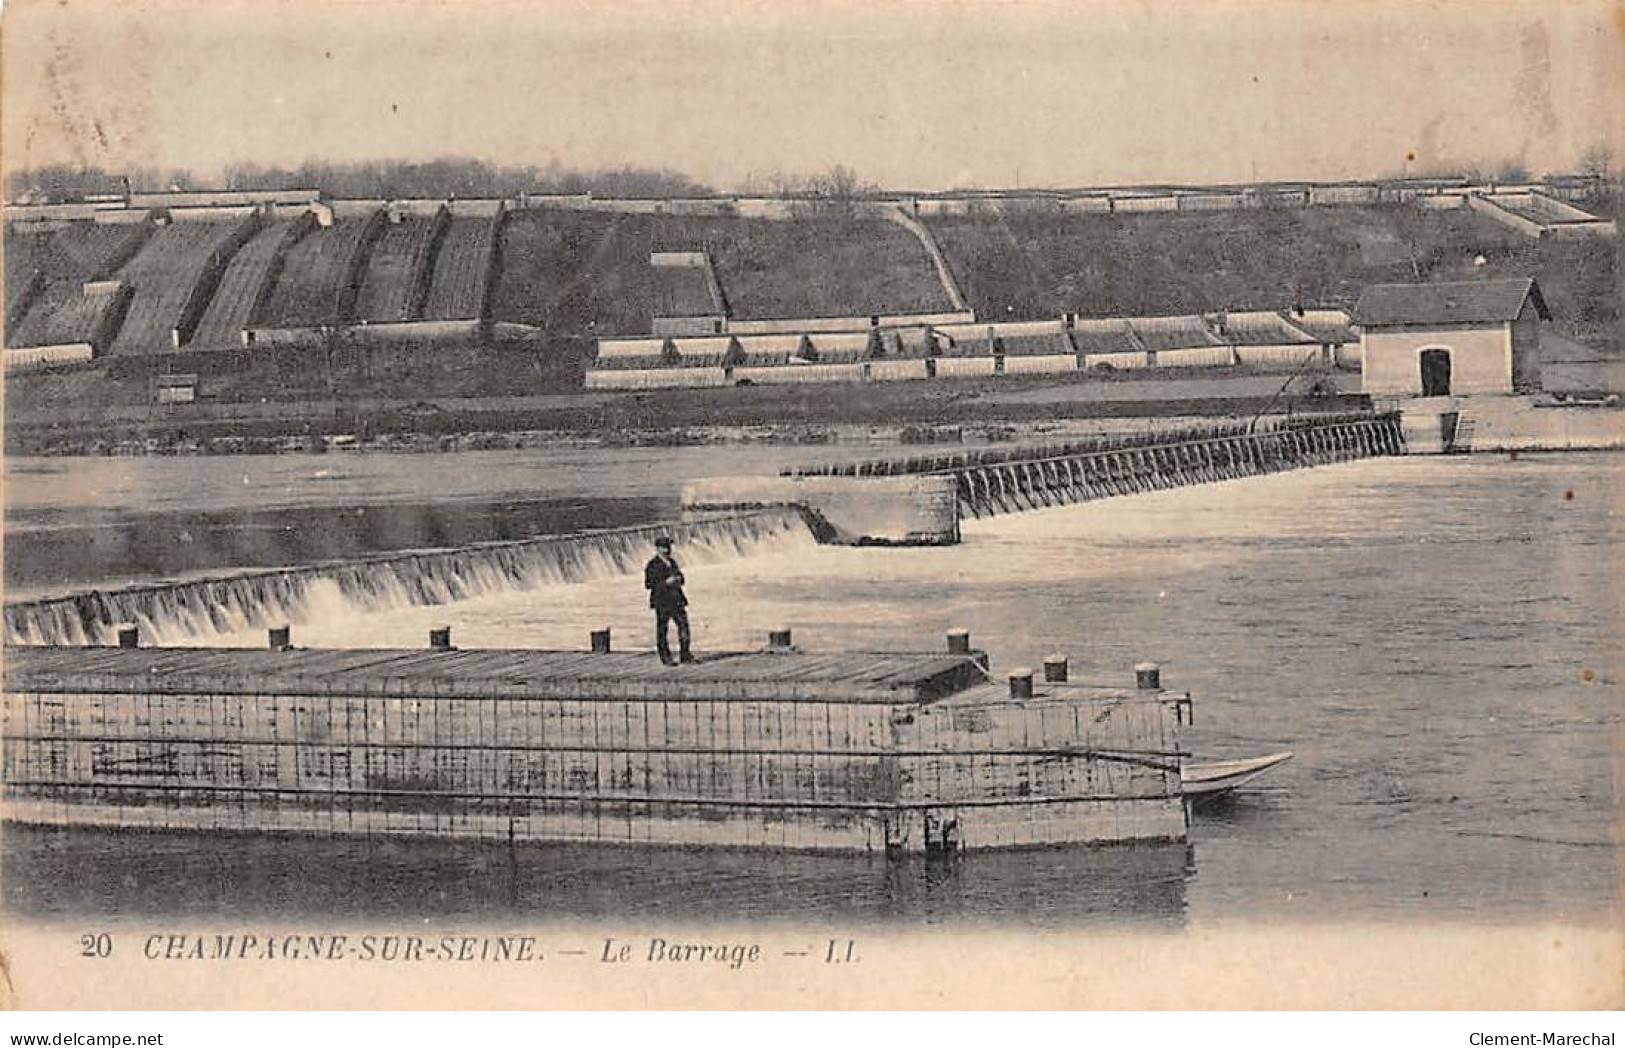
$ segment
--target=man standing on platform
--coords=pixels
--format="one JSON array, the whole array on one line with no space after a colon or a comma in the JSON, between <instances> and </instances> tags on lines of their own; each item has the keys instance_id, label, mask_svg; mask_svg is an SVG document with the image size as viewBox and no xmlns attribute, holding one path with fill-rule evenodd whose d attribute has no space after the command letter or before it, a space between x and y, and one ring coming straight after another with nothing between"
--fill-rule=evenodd
<instances>
[{"instance_id":1,"label":"man standing on platform","mask_svg":"<svg viewBox=\"0 0 1625 1048\"><path fill-rule=\"evenodd\" d=\"M678 660L672 658L668 640L668 625L675 623L678 632L680 661L686 663L695 661L691 651L690 627L686 610L687 602L683 589L684 577L678 564L672 555L672 539L662 536L655 540L656 554L646 565L645 583L650 595L650 606L655 611L657 648L662 662L668 665L676 665Z\"/></svg>"}]
</instances>

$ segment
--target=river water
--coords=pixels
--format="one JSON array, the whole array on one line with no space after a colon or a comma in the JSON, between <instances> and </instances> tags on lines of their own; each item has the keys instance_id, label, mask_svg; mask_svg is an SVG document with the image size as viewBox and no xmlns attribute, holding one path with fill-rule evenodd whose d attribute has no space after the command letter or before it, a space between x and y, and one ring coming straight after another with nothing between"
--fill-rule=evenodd
<instances>
[{"instance_id":1,"label":"river water","mask_svg":"<svg viewBox=\"0 0 1625 1048\"><path fill-rule=\"evenodd\" d=\"M844 917L892 921L1208 926L1234 918L1292 921L1330 918L1618 921L1621 700L1618 492L1625 491L1625 457L1580 454L1378 459L966 523L961 547L904 550L823 547L795 538L756 556L699 565L688 573L697 646L704 651L757 646L771 627L790 626L803 648L937 649L948 627L967 626L998 672L1062 651L1072 657L1075 678L1128 683L1136 660L1161 661L1165 685L1196 696L1190 748L1202 756L1241 756L1291 749L1297 757L1221 808L1197 814L1189 847L1077 849L971 856L944 865L843 858L555 846L499 847L423 842L203 839L112 833L12 832L7 839L6 904L25 913L313 914L334 918L677 915L700 919ZM430 625L452 624L458 646L585 647L589 629L611 625L619 648L650 644L641 579L616 577L357 618L338 601L295 629L296 642L312 646L420 646ZM199 642L264 644L259 634Z\"/></svg>"},{"instance_id":2,"label":"river water","mask_svg":"<svg viewBox=\"0 0 1625 1048\"><path fill-rule=\"evenodd\" d=\"M425 454L349 453L250 456L8 457L5 461L5 577L8 599L244 568L295 565L391 550L444 547L670 519L676 513L683 482L700 477L773 474L787 468L987 446L992 438L1056 442L1095 434L1212 424L1211 419L1079 419L973 429L945 428L948 445L900 446L897 428L833 427L816 435L823 443L792 444L767 440L770 434L734 428L689 435L715 442L683 446L609 447L561 440L543 447Z\"/></svg>"}]
</instances>

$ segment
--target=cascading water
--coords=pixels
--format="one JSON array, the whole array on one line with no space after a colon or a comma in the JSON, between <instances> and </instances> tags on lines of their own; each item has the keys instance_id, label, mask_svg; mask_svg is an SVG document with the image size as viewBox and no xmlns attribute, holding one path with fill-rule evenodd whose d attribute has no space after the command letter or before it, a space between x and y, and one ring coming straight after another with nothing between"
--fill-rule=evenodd
<instances>
[{"instance_id":1,"label":"cascading water","mask_svg":"<svg viewBox=\"0 0 1625 1048\"><path fill-rule=\"evenodd\" d=\"M657 534L672 534L684 556L702 564L790 544L817 543L804 517L793 509L759 511L694 522L641 526L438 550L403 552L368 558L232 576L83 593L10 604L5 608L5 639L9 645L101 645L114 643L120 624L138 625L144 643L175 644L272 625L293 624L376 609L446 604L506 590L518 590L632 573L641 567Z\"/></svg>"}]
</instances>

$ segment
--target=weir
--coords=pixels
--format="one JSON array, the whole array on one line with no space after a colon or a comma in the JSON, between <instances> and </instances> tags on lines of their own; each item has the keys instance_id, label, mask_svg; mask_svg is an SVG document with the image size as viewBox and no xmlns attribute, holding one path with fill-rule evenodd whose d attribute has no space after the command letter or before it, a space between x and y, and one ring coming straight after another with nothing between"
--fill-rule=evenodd
<instances>
[{"instance_id":1,"label":"weir","mask_svg":"<svg viewBox=\"0 0 1625 1048\"><path fill-rule=\"evenodd\" d=\"M743 554L775 540L936 544L958 542L958 514L979 517L1406 452L1398 416L1362 414L1282 421L1255 433L1241 423L1141 434L1116 435L1040 447L1005 447L820 467L781 478L736 478L688 485L684 521L434 550L398 552L357 559L189 580L169 581L12 603L5 606L5 642L12 645L104 645L116 642L120 625L133 624L146 642L169 643L309 620L324 605L338 604L347 612L453 603L504 590L521 590L636 572L656 534L666 532L701 559Z\"/></svg>"},{"instance_id":2,"label":"weir","mask_svg":"<svg viewBox=\"0 0 1625 1048\"><path fill-rule=\"evenodd\" d=\"M182 581L169 581L6 604L4 615L7 645L113 645L121 625L134 624L143 639L161 643L177 643L204 636L304 621L313 605L336 598L355 611L412 605L441 605L504 590L524 589L630 573L643 566L655 536L666 533L701 560L748 553L756 546L783 539L815 541L805 516L795 509L774 508L700 521L627 527L438 550L398 552L358 559Z\"/></svg>"},{"instance_id":3,"label":"weir","mask_svg":"<svg viewBox=\"0 0 1625 1048\"><path fill-rule=\"evenodd\" d=\"M1014 512L1385 455L1404 454L1405 444L1397 414L1360 414L1285 420L1258 431L1240 423L1149 434L1117 435L1042 447L1002 448L866 462L801 471L797 474L861 477L929 475L953 478L961 513L974 517Z\"/></svg>"}]
</instances>

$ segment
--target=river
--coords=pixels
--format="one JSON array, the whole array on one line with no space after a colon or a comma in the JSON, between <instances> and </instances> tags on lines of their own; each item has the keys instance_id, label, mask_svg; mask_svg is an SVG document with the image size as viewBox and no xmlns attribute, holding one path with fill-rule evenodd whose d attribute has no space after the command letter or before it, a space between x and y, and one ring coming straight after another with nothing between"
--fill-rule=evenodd
<instances>
[{"instance_id":1,"label":"river","mask_svg":"<svg viewBox=\"0 0 1625 1048\"><path fill-rule=\"evenodd\" d=\"M1234 918L1292 921L1324 918L1618 921L1621 701L1618 492L1625 490L1625 457L1603 454L1377 459L965 523L962 546L906 550L822 547L794 538L754 556L700 564L688 572L698 648L754 647L781 624L806 648L937 649L947 627L968 626L998 672L1064 651L1078 678L1128 683L1136 660L1161 661L1165 685L1194 693L1197 719L1187 742L1201 756L1243 756L1290 748L1297 757L1223 808L1197 815L1189 847L1078 849L966 857L947 866L862 859L555 846L522 847L266 838L199 840L113 833L12 832L7 838L5 903L20 913L316 914L357 919L433 913L439 919L526 915L588 920L616 913L801 920L834 916L902 922L1126 923L1202 928ZM611 625L619 647L649 644L641 579L616 577L358 617L337 602L295 629L295 642L315 646L421 646L430 625L452 624L459 646L585 647L589 629ZM678 450L648 453L649 496L668 499ZM288 496L330 506L313 478ZM198 641L263 645L261 634ZM403 457L393 469L420 470L424 460Z\"/></svg>"},{"instance_id":2,"label":"river","mask_svg":"<svg viewBox=\"0 0 1625 1048\"><path fill-rule=\"evenodd\" d=\"M818 443L786 443L772 431L722 427L687 434L703 443L684 446L606 446L614 441L557 438L535 448L432 453L342 453L245 456L9 457L5 459L5 577L8 599L230 570L294 565L392 550L453 546L669 519L676 513L682 483L699 477L778 473L786 468L988 446L990 440L1059 441L1097 434L1210 425L1213 419L1064 419L1016 426L943 427L933 435L953 441L948 445L902 446L899 427L831 426L817 432Z\"/></svg>"}]
</instances>

